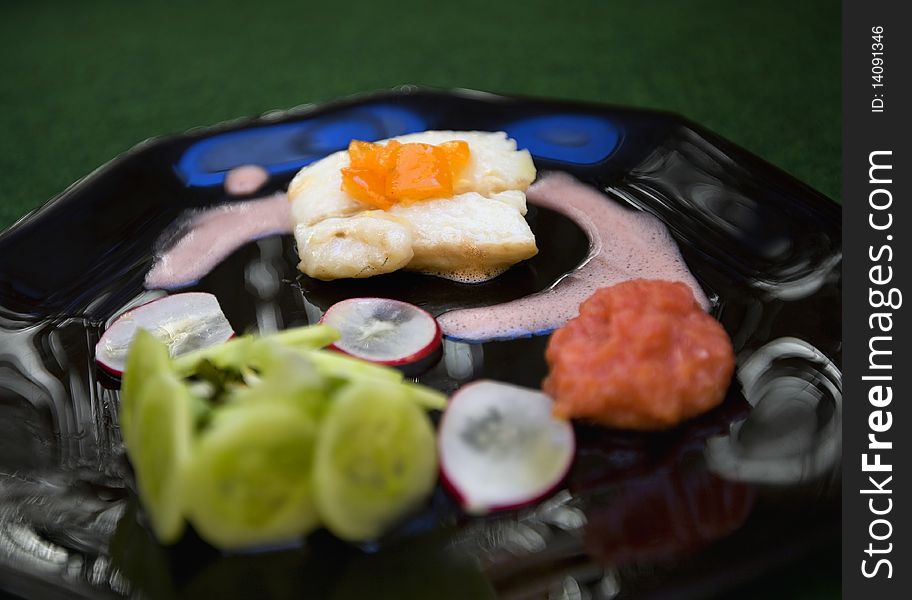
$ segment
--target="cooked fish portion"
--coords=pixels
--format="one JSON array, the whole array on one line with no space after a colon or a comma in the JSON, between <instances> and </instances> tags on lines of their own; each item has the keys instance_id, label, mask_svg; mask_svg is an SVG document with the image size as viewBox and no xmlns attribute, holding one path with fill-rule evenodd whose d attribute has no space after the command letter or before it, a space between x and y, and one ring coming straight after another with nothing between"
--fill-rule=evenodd
<instances>
[{"instance_id":1,"label":"cooked fish portion","mask_svg":"<svg viewBox=\"0 0 912 600\"><path fill-rule=\"evenodd\" d=\"M412 247L414 255L406 268L466 281L483 281L496 276L517 262L534 256L537 252L534 238L525 219L525 197L522 192L510 191L487 198L473 191L448 199L432 200L390 208L390 214L404 219L412 225L414 236ZM522 204L521 209L516 206L519 200Z\"/></svg>"},{"instance_id":2,"label":"cooked fish portion","mask_svg":"<svg viewBox=\"0 0 912 600\"><path fill-rule=\"evenodd\" d=\"M524 218L526 211L525 190L535 177L535 169L528 151L517 151L515 142L504 133L432 131L393 138L404 144L414 142L437 145L454 140L466 141L471 149L469 162L453 181L454 197L396 204L388 210L374 210L342 191L342 169L350 165L348 151L338 152L302 169L291 182L288 192L300 260L299 269L307 275L324 280L354 277L367 277L404 268L465 281L479 281L492 278L516 263L537 254L534 236Z\"/></svg>"},{"instance_id":3,"label":"cooked fish portion","mask_svg":"<svg viewBox=\"0 0 912 600\"><path fill-rule=\"evenodd\" d=\"M437 145L449 141L459 140L466 141L470 148L470 159L467 166L454 183L455 194L473 191L485 196L508 190L525 191L535 178L536 170L528 151L516 151L516 142L501 132L428 131L392 138L403 143L417 142ZM341 169L350 166L348 151L339 151L301 169L289 184L288 194L295 223L311 225L325 218L347 216L366 210L365 206L343 191Z\"/></svg>"},{"instance_id":4,"label":"cooked fish portion","mask_svg":"<svg viewBox=\"0 0 912 600\"><path fill-rule=\"evenodd\" d=\"M347 167L350 163L347 151L339 151L301 169L291 182L288 189L288 197L291 204L291 212L294 222L299 225L313 225L329 217L344 217L363 212L370 209L342 191L342 180L341 169Z\"/></svg>"},{"instance_id":5,"label":"cooked fish portion","mask_svg":"<svg viewBox=\"0 0 912 600\"><path fill-rule=\"evenodd\" d=\"M413 246L414 240L413 230L409 223L393 217L381 211L368 211L347 218L331 217L310 226L300 224L295 227L296 242L299 250L299 269L311 277L324 280L343 278L362 278L395 271L408 265L414 256Z\"/></svg>"}]
</instances>

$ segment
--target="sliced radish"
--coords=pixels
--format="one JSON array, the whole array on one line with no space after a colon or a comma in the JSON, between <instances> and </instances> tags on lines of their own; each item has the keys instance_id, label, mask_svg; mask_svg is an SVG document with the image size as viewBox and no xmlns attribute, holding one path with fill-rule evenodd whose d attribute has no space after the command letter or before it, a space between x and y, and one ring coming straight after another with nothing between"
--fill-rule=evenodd
<instances>
[{"instance_id":1,"label":"sliced radish","mask_svg":"<svg viewBox=\"0 0 912 600\"><path fill-rule=\"evenodd\" d=\"M406 302L382 298L353 298L336 303L327 310L320 322L335 328L340 332L341 338L330 347L360 359L380 364L397 367L408 372L415 372L430 366L439 358L441 350L441 331L434 317L422 309Z\"/></svg>"},{"instance_id":2,"label":"sliced radish","mask_svg":"<svg viewBox=\"0 0 912 600\"><path fill-rule=\"evenodd\" d=\"M520 507L545 497L563 480L572 463L575 450L575 437L572 424L552 416L553 401L540 391L489 380L481 380L464 386L451 399L440 424L438 438L441 471L444 484L456 495L467 512L477 514Z\"/></svg>"},{"instance_id":3,"label":"sliced radish","mask_svg":"<svg viewBox=\"0 0 912 600\"><path fill-rule=\"evenodd\" d=\"M95 349L96 362L102 369L116 376L122 375L129 347L138 329L145 329L167 344L172 357L200 348L215 345L228 340L234 335L234 331L223 313L215 296L207 293L190 292L166 296L125 312L116 319L102 335Z\"/></svg>"}]
</instances>

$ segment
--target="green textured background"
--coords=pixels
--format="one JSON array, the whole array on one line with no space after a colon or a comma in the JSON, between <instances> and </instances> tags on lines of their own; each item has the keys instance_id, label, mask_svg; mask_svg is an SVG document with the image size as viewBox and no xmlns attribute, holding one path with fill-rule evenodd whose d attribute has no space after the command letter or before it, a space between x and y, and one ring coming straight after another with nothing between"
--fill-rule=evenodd
<instances>
[{"instance_id":1,"label":"green textured background","mask_svg":"<svg viewBox=\"0 0 912 600\"><path fill-rule=\"evenodd\" d=\"M270 110L408 83L654 107L678 112L731 139L838 201L840 192L841 56L839 1L625 0L490 2L462 1L436 4L425 0L390 0L370 2L184 2L44 1L2 0L0 12L0 230L98 166L146 138ZM839 595L837 557L831 552L740 591L739 597L829 598Z\"/></svg>"}]
</instances>

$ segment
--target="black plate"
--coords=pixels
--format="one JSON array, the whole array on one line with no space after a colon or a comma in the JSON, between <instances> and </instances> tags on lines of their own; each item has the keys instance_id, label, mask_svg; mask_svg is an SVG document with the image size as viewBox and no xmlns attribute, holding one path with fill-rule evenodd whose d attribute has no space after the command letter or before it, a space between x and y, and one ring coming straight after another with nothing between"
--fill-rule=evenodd
<instances>
[{"instance_id":1,"label":"black plate","mask_svg":"<svg viewBox=\"0 0 912 600\"><path fill-rule=\"evenodd\" d=\"M603 598L660 595L701 597L838 539L841 394L840 208L830 200L733 144L675 115L632 109L408 88L229 124L143 144L84 179L0 236L0 588L22 595L123 595L137 591L148 597L485 598L579 597ZM190 533L177 546L162 548L151 539L133 491L117 425L118 394L95 370L92 352L107 319L140 296L156 239L183 211L227 201L221 185L225 169L249 162L269 166L271 189L283 189L298 167L345 146L351 137L373 140L424 129L505 130L533 153L539 171L564 170L635 208L655 213L668 225L735 344L739 372L722 407L667 433L646 435L578 427L579 453L563 490L539 506L487 518L466 518L440 490L427 508L372 547L352 548L319 531L299 547L242 555L221 555ZM193 288L215 292L237 331L255 330L265 307L284 326L307 323L319 309L351 295L386 295L424 304L433 310L496 303L544 288L580 261L589 243L577 226L559 214L539 208L528 215L541 249L539 256L487 284L469 286L416 275L396 274L359 282L321 283L296 274L292 239L276 236L245 245ZM472 379L483 376L537 386L544 375L544 336L454 348L473 357ZM280 286L266 301L246 287L245 268L266 262ZM422 380L449 392L460 384L442 362Z\"/></svg>"}]
</instances>

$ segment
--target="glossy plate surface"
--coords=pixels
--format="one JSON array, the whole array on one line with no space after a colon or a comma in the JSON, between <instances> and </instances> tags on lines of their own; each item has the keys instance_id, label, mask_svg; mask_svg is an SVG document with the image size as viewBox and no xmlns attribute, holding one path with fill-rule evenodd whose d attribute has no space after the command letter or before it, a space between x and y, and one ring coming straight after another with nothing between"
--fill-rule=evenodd
<instances>
[{"instance_id":1,"label":"glossy plate surface","mask_svg":"<svg viewBox=\"0 0 912 600\"><path fill-rule=\"evenodd\" d=\"M676 115L622 108L501 97L484 94L403 89L201 130L146 143L103 167L0 235L0 589L25 596L269 597L360 598L606 598L663 595L702 597L839 539L839 482L841 398L840 207L756 157ZM557 494L534 507L485 518L467 518L440 489L426 508L372 547L351 547L319 531L298 547L222 556L190 533L173 548L154 543L136 498L117 423L118 392L93 365L93 349L107 321L126 306L155 296L142 288L158 239L185 211L231 201L223 189L224 171L243 164L261 164L271 174L265 192L283 190L297 169L358 139L374 140L425 129L504 130L532 152L539 171L562 170L607 192L614 201L655 214L667 224L734 342L739 370L722 407L663 434L635 434L578 426L578 454L570 476ZM238 333L312 323L335 301L352 296L387 296L418 304L431 312L503 302L546 288L585 258L589 241L572 221L550 210L532 208L528 216L540 249L539 255L484 285L467 285L403 272L359 281L318 282L298 274L292 236L272 236L245 245L191 289L214 293ZM545 374L545 336L476 345L445 341L444 357L421 381L449 392L470 380L484 377L537 387Z\"/></svg>"}]
</instances>

